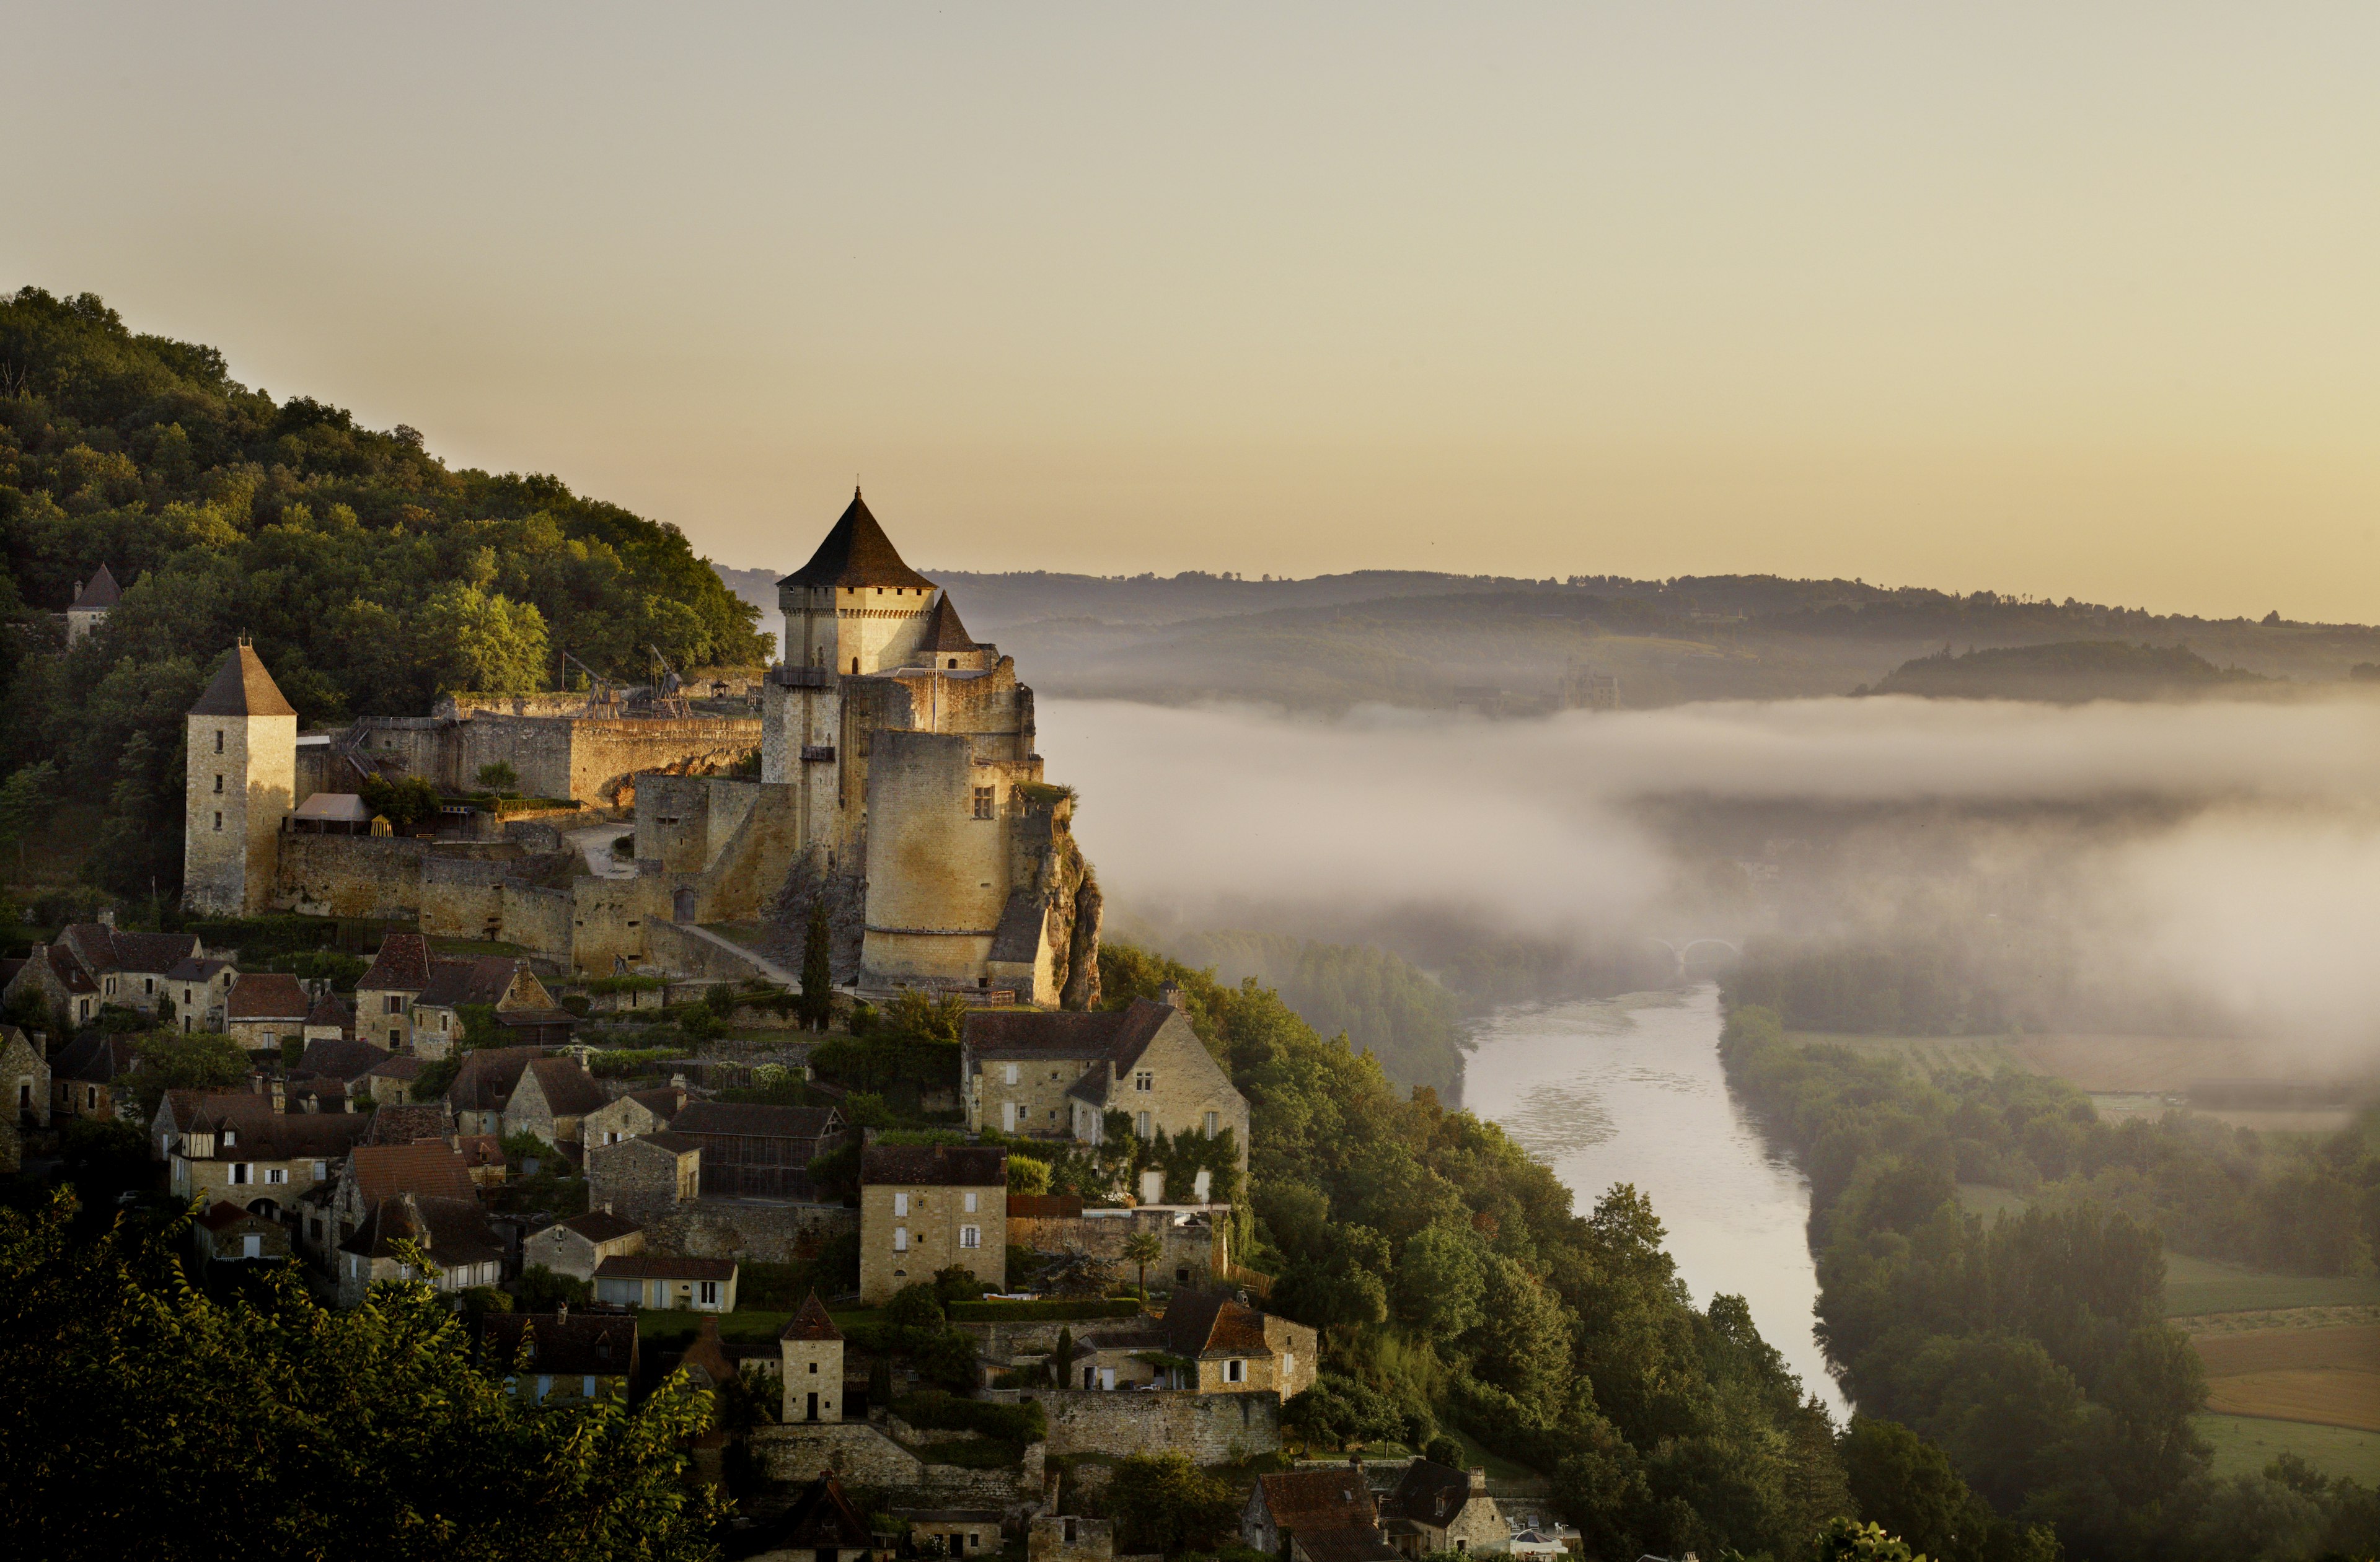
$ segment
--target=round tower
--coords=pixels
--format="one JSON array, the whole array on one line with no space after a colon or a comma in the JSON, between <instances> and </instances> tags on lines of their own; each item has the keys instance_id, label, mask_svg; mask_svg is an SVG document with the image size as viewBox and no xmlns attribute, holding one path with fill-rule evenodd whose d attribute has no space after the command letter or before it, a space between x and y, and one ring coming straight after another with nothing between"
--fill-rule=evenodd
<instances>
[{"instance_id":1,"label":"round tower","mask_svg":"<svg viewBox=\"0 0 2380 1562\"><path fill-rule=\"evenodd\" d=\"M258 915L268 909L277 865L277 847L283 818L294 803L297 715L246 638L241 639L187 716L185 910L208 916Z\"/></svg>"}]
</instances>

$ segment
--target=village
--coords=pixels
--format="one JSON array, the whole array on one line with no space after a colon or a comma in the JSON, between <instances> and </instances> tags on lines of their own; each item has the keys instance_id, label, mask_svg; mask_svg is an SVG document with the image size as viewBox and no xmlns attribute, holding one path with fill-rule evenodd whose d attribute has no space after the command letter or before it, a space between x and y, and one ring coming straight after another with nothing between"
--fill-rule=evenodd
<instances>
[{"instance_id":1,"label":"village","mask_svg":"<svg viewBox=\"0 0 2380 1562\"><path fill-rule=\"evenodd\" d=\"M856 492L808 565L781 583L789 653L758 678L691 677L533 696L449 696L432 713L308 733L254 648L236 644L186 719L185 892L175 926L131 927L105 907L0 965L0 1073L16 1086L0 1168L38 1175L112 1135L126 1157L120 1208L191 1213L186 1265L212 1292L278 1268L343 1309L391 1282L427 1283L445 1297L512 1396L558 1414L647 1395L680 1370L715 1394L723 1412L690 1450L694 1471L739 1499L733 1554L812 1559L956 1555L1106 1562L1119 1552L1106 1491L1121 1460L1177 1454L1238 1495L1240 1544L1287 1562L1389 1562L1460 1554L1565 1555L1580 1546L1528 1482L1495 1482L1449 1437L1424 1448L1336 1446L1304 1435L1292 1405L1322 1367L1318 1331L1270 1309L1271 1278L1239 1261L1250 1236L1249 1103L1195 1032L1178 990L1101 1005L1097 878L1070 834L1074 793L1043 779L1027 688L996 648L969 638L947 593L905 565ZM104 572L76 593L67 634L90 634L119 595Z\"/></svg>"}]
</instances>

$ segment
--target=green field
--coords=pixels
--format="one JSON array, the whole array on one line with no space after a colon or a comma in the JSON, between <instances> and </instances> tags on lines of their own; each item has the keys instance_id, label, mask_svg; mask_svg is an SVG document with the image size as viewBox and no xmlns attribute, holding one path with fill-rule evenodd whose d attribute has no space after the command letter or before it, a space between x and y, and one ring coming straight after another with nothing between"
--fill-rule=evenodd
<instances>
[{"instance_id":1,"label":"green field","mask_svg":"<svg viewBox=\"0 0 2380 1562\"><path fill-rule=\"evenodd\" d=\"M2176 1319L2210 1314L2332 1306L2364 1306L2380 1304L2380 1277L2300 1277L2260 1273L2238 1265L2168 1253L2167 1256L2166 1315Z\"/></svg>"},{"instance_id":2,"label":"green field","mask_svg":"<svg viewBox=\"0 0 2380 1562\"><path fill-rule=\"evenodd\" d=\"M2219 1477L2260 1473L2267 1463L2283 1452L2293 1453L2329 1475L2352 1478L2368 1485L2380 1479L2380 1434L2293 1422L2203 1413L2193 1421L2197 1431L2214 1449L2213 1471Z\"/></svg>"},{"instance_id":3,"label":"green field","mask_svg":"<svg viewBox=\"0 0 2380 1562\"><path fill-rule=\"evenodd\" d=\"M1938 1035L1900 1035L1790 1031L1785 1039L1796 1046L1838 1045L1862 1056L1881 1056L1900 1059L1926 1072L1958 1072L1991 1074L2004 1067L2033 1072L2011 1049L2006 1037L1998 1035L1942 1036Z\"/></svg>"}]
</instances>

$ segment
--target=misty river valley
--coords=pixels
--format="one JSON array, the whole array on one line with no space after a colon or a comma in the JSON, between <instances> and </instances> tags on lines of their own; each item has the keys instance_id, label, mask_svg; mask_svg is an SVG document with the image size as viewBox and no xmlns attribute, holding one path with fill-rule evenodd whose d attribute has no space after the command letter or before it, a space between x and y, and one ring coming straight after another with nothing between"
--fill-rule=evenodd
<instances>
[{"instance_id":1,"label":"misty river valley","mask_svg":"<svg viewBox=\"0 0 2380 1562\"><path fill-rule=\"evenodd\" d=\"M1570 1187L1584 1216L1614 1182L1630 1182L1649 1198L1667 1232L1667 1246L1699 1307L1716 1294L1743 1294L1763 1336L1840 1418L1846 1404L1812 1333L1817 1280L1806 1241L1809 1188L1798 1168L1767 1144L1745 1110L1729 1093L1718 1052L1721 1018L1717 987L1706 983L1686 990L1500 1009L1480 1027L1465 1073L1464 1102L1476 1114L1499 1123Z\"/></svg>"}]
</instances>

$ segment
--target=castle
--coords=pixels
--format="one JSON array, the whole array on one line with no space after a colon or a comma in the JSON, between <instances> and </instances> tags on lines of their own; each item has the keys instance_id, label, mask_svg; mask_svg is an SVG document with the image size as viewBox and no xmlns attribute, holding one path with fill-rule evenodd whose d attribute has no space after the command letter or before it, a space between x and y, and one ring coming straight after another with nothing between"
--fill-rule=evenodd
<instances>
[{"instance_id":1,"label":"castle","mask_svg":"<svg viewBox=\"0 0 2380 1562\"><path fill-rule=\"evenodd\" d=\"M780 582L787 655L763 680L759 721L599 720L553 696L450 696L433 719L376 719L300 750L295 714L251 647L240 644L189 713L185 904L203 915L250 915L275 909L354 916L418 916L424 933L512 941L567 970L606 972L633 964L714 970L736 946L701 931L704 924L759 924L795 950L813 906L826 907L839 984L1007 991L1024 1002L1085 1007L1095 998L1099 891L1071 834L1073 793L1046 783L1034 745L1033 694L996 647L971 639L946 593L905 563L857 492L808 563ZM548 821L434 839L322 827L360 813L340 784L370 771L420 774L455 790L458 772L500 760L582 802L612 805L634 793L634 863L598 869ZM759 778L729 773L758 737Z\"/></svg>"}]
</instances>

